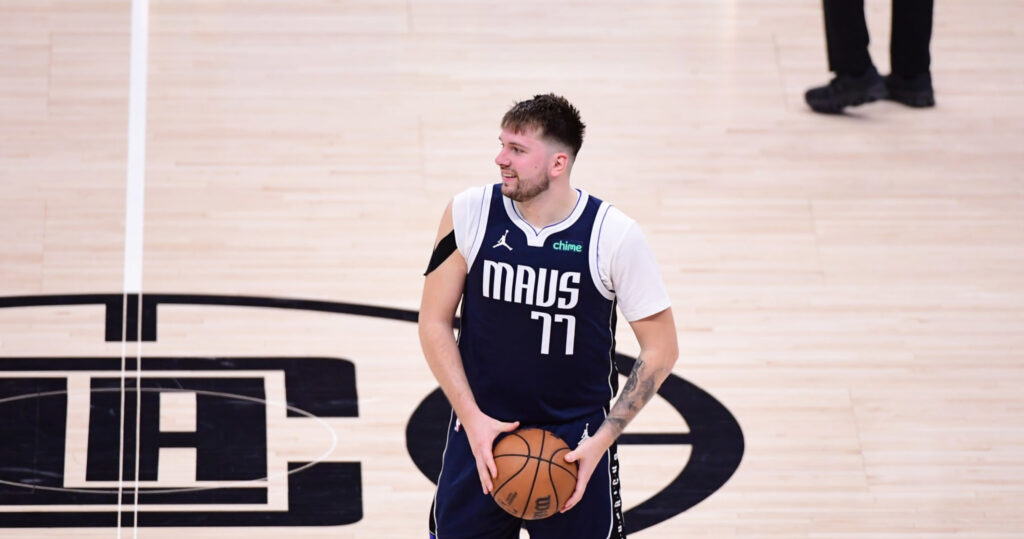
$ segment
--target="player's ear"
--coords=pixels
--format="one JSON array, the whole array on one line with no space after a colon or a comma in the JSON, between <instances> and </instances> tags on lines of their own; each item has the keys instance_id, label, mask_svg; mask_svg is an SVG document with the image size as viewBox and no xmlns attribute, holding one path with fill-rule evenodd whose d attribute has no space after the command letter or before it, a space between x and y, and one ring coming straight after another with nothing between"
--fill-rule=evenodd
<instances>
[{"instance_id":1,"label":"player's ear","mask_svg":"<svg viewBox=\"0 0 1024 539\"><path fill-rule=\"evenodd\" d=\"M563 174L568 170L569 162L569 158L567 152L562 151L558 151L553 154L549 172L551 176L558 176Z\"/></svg>"}]
</instances>

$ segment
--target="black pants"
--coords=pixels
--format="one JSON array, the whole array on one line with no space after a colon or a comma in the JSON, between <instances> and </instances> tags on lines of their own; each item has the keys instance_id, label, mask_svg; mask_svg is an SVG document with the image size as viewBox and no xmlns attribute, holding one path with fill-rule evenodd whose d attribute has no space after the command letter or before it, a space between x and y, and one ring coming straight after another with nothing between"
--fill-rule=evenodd
<instances>
[{"instance_id":1,"label":"black pants","mask_svg":"<svg viewBox=\"0 0 1024 539\"><path fill-rule=\"evenodd\" d=\"M838 74L857 75L867 70L872 64L868 51L869 37L866 24L863 0L823 0L829 64L830 70ZM892 32L890 42L890 53L892 72L908 78L929 71L930 61L929 44L932 30L933 10L933 0L892 0Z\"/></svg>"}]
</instances>

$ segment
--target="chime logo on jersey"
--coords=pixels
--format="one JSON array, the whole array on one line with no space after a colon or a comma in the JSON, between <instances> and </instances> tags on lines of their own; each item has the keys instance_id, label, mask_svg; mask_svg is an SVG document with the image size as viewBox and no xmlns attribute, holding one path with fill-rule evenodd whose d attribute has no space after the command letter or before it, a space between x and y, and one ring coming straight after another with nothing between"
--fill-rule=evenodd
<instances>
[{"instance_id":1,"label":"chime logo on jersey","mask_svg":"<svg viewBox=\"0 0 1024 539\"><path fill-rule=\"evenodd\" d=\"M554 269L542 268L536 269L530 266L519 264L514 266L508 263L489 260L483 260L482 297L513 303L523 303L530 306L549 307L556 305L560 309L573 309L578 302L579 290L578 286L581 280L580 272L560 272Z\"/></svg>"},{"instance_id":2,"label":"chime logo on jersey","mask_svg":"<svg viewBox=\"0 0 1024 539\"><path fill-rule=\"evenodd\" d=\"M560 240L561 241L554 242L552 246L553 250L560 251L564 251L578 253L582 253L582 245L577 243L573 243L568 241Z\"/></svg>"},{"instance_id":3,"label":"chime logo on jersey","mask_svg":"<svg viewBox=\"0 0 1024 539\"><path fill-rule=\"evenodd\" d=\"M297 357L211 357L200 350L192 357L143 357L137 385L134 358L128 358L122 390L121 357L0 357L0 463L0 527L217 526L339 526L363 520L363 482L380 483L390 479L365 476L361 462L329 460L336 443L358 447L362 442L336 434L324 419L360 417L355 360L305 356L297 342ZM734 418L715 398L682 379L671 375L658 393L685 418L676 432L623 434L619 444L645 444L655 449L673 444L691 445L690 461L678 462L665 458L666 474L679 473L665 489L626 512L626 532L638 531L676 515L716 492L737 468L743 452L743 436ZM104 305L106 318L97 320L106 341L157 341L157 316L160 305L221 306L275 310L283 318L292 310L416 322L415 311L333 302L279 298L168 294L137 296L117 294L0 297L0 308ZM413 412L406 430L406 445L416 467L432 482L440 467L444 428L451 412L439 388ZM505 283L522 284L521 301L575 303L579 275L537 271L535 282L565 284L530 294L525 269L493 267L502 272L501 297L516 299ZM292 459L273 449L295 435L281 430L295 420L309 426L312 419L326 430L318 437L334 441L307 459ZM117 522L119 489L122 504L133 504L136 469L139 478L137 523L131 509L123 512ZM619 372L629 372L634 359L618 355ZM417 349L407 361L423 361ZM174 473L167 473L169 462L177 465ZM522 281L511 277L523 270Z\"/></svg>"}]
</instances>

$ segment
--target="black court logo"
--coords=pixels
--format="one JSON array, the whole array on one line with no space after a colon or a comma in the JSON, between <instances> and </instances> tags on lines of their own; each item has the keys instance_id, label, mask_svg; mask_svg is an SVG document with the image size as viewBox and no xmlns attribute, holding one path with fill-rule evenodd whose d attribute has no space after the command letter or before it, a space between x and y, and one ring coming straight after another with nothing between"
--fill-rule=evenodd
<instances>
[{"instance_id":1,"label":"black court logo","mask_svg":"<svg viewBox=\"0 0 1024 539\"><path fill-rule=\"evenodd\" d=\"M361 463L329 461L324 458L282 463L269 448L276 438L268 425L296 420L359 416L356 364L350 359L315 357L144 357L137 385L134 358L128 358L122 391L121 357L0 357L0 514L0 527L116 527L119 483L133 485L121 489L121 504L133 503L136 469L138 477L138 522L129 512L121 512L121 526L335 526L355 523L363 519L363 480ZM715 398L682 379L672 375L659 392L687 421L689 432L622 435L619 444L691 444L691 457L668 487L626 513L627 532L644 529L685 511L720 488L737 469L743 452L743 436L735 419ZM0 297L0 308L41 306L104 305L106 341L156 341L160 305L232 306L326 312L416 322L415 311L333 302L279 298L151 293L142 297L118 294ZM407 448L417 467L432 481L436 479L444 441L450 410L439 388L413 412L406 430ZM176 459L194 472L185 477L168 475L162 463ZM628 372L634 360L620 354L616 361L621 372ZM335 444L353 443L334 433Z\"/></svg>"},{"instance_id":2,"label":"black court logo","mask_svg":"<svg viewBox=\"0 0 1024 539\"><path fill-rule=\"evenodd\" d=\"M217 511L140 511L138 526L295 526L348 524L362 519L360 464L345 462L289 462L278 471L268 463L267 414L274 401L268 398L266 380L275 373L283 374L287 404L278 403L290 417L352 417L358 415L353 363L330 358L145 358L137 400L133 358L127 367L133 376L125 380L124 421L121 416L120 358L3 358L0 362L0 411L7 420L0 422L0 462L0 505L34 507L32 512L0 512L0 527L115 526L121 439L117 431L123 427L124 456L120 479L132 483L137 468L141 485L157 484L161 486L139 487L139 506L218 505ZM161 477L159 464L176 448L191 449L195 476L184 482ZM271 510L274 473L287 478L287 511ZM160 408L169 402L191 411L181 425L161 425ZM45 506L95 507L94 511L46 511ZM122 504L135 501L132 487L121 489ZM122 511L122 526L131 526L134 515ZM267 511L251 511L252 506L267 506ZM84 454L86 459L69 459L74 454ZM73 435L87 425L86 435ZM136 411L140 427L136 438Z\"/></svg>"}]
</instances>

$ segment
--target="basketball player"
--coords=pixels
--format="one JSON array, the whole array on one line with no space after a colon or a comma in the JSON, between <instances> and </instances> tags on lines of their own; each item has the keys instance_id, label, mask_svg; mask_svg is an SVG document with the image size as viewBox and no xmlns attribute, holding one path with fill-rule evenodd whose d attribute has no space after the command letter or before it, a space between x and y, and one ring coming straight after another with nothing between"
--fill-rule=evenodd
<instances>
[{"instance_id":1,"label":"basketball player","mask_svg":"<svg viewBox=\"0 0 1024 539\"><path fill-rule=\"evenodd\" d=\"M563 98L548 93L516 104L503 117L499 138L501 148L495 160L501 172L501 183L469 189L455 196L444 211L424 287L419 322L419 337L428 363L453 408L438 486L430 517L431 538L517 538L522 524L534 539L624 538L615 441L629 422L651 398L672 369L677 357L676 331L667 293L647 242L635 222L620 211L570 184L570 175L586 128L575 107ZM580 465L575 491L554 516L541 520L521 521L505 512L490 497L496 470L491 448L499 435L527 425L550 430L574 448L565 458ZM616 304L630 323L642 350L615 405L608 408L619 384L614 364ZM453 320L461 301L459 341L453 335Z\"/></svg>"}]
</instances>

